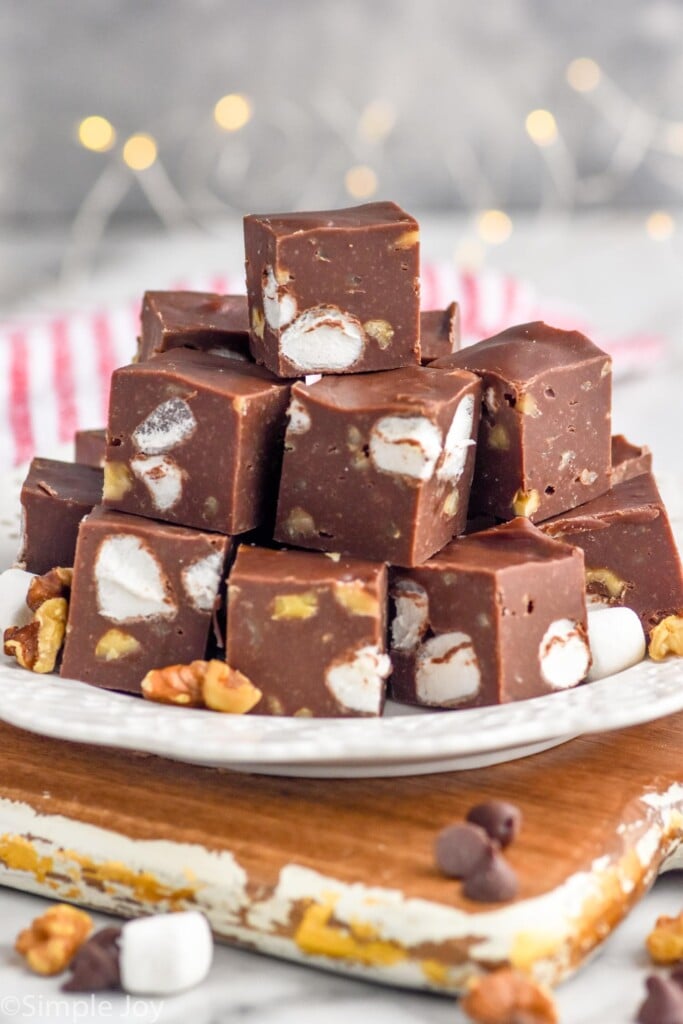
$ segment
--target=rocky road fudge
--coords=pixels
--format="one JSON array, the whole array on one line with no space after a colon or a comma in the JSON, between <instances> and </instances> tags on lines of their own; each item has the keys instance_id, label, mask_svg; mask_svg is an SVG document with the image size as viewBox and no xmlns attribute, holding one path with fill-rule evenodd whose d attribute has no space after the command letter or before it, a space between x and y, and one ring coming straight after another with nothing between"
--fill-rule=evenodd
<instances>
[{"instance_id":1,"label":"rocky road fudge","mask_svg":"<svg viewBox=\"0 0 683 1024\"><path fill-rule=\"evenodd\" d=\"M611 461L611 359L580 332L555 329L540 321L514 327L429 365L447 368L460 367L476 373L482 378L483 401L470 515L490 514L505 520L524 515L536 522L583 503L605 492L610 485Z\"/></svg>"},{"instance_id":2,"label":"rocky road fudge","mask_svg":"<svg viewBox=\"0 0 683 1024\"><path fill-rule=\"evenodd\" d=\"M246 296L184 291L149 291L144 294L141 315L141 330L138 346L138 360L143 361L170 349L184 347L214 352L225 357L249 361L249 322Z\"/></svg>"},{"instance_id":3,"label":"rocky road fudge","mask_svg":"<svg viewBox=\"0 0 683 1024\"><path fill-rule=\"evenodd\" d=\"M585 555L586 586L588 594L609 604L631 607L640 617L646 636L658 622L669 616L683 613L683 576L680 559L666 510L652 474L644 473L613 487L607 494L541 524L541 528L546 535L580 547Z\"/></svg>"},{"instance_id":4,"label":"rocky road fudge","mask_svg":"<svg viewBox=\"0 0 683 1024\"><path fill-rule=\"evenodd\" d=\"M264 694L254 711L258 714L314 716L380 715L384 704L386 678L391 666L384 649L386 626L386 566L342 556L300 551L270 549L241 545L229 577L226 661L253 681Z\"/></svg>"},{"instance_id":5,"label":"rocky road fudge","mask_svg":"<svg viewBox=\"0 0 683 1024\"><path fill-rule=\"evenodd\" d=\"M101 469L90 466L34 457L21 490L22 520L22 539L17 564L28 571L41 575L56 566L73 566L79 524L83 517L102 501L103 474Z\"/></svg>"},{"instance_id":6,"label":"rocky road fudge","mask_svg":"<svg viewBox=\"0 0 683 1024\"><path fill-rule=\"evenodd\" d=\"M229 361L219 356L187 349L174 349L145 362L122 367L113 374L105 468L104 503L107 507L197 528L237 535L260 525L274 508L290 385L257 366Z\"/></svg>"},{"instance_id":7,"label":"rocky road fudge","mask_svg":"<svg viewBox=\"0 0 683 1024\"><path fill-rule=\"evenodd\" d=\"M436 310L422 311L420 315L420 332L421 362L426 364L435 359L449 355L458 350L460 346L460 310L458 302L453 302L444 310Z\"/></svg>"},{"instance_id":8,"label":"rocky road fudge","mask_svg":"<svg viewBox=\"0 0 683 1024\"><path fill-rule=\"evenodd\" d=\"M647 446L637 446L632 444L622 435L614 435L611 440L612 462L611 487L644 473L650 473L652 469L652 452Z\"/></svg>"},{"instance_id":9,"label":"rocky road fudge","mask_svg":"<svg viewBox=\"0 0 683 1024\"><path fill-rule=\"evenodd\" d=\"M247 284L251 329L251 351L256 360L280 376L294 377L314 373L345 373L394 368L419 362L419 224L393 202L379 202L342 210L247 216L244 222Z\"/></svg>"},{"instance_id":10,"label":"rocky road fudge","mask_svg":"<svg viewBox=\"0 0 683 1024\"><path fill-rule=\"evenodd\" d=\"M397 701L445 708L502 703L533 697L574 686L584 679L590 666L583 578L583 558L580 550L549 539L523 517L489 530L457 539L423 565L410 570L393 569L390 584L392 611L390 628L392 665L391 694Z\"/></svg>"},{"instance_id":11,"label":"rocky road fudge","mask_svg":"<svg viewBox=\"0 0 683 1024\"><path fill-rule=\"evenodd\" d=\"M106 429L79 430L74 435L75 456L75 463L102 468L105 460L106 444Z\"/></svg>"},{"instance_id":12,"label":"rocky road fudge","mask_svg":"<svg viewBox=\"0 0 683 1024\"><path fill-rule=\"evenodd\" d=\"M215 533L211 534L97 508L83 521L79 533L61 675L89 682L105 688L140 693L143 678L150 669L175 663L188 663L203 657L231 539Z\"/></svg>"},{"instance_id":13,"label":"rocky road fudge","mask_svg":"<svg viewBox=\"0 0 683 1024\"><path fill-rule=\"evenodd\" d=\"M465 528L480 402L480 382L474 374L418 366L370 374L324 378L309 386L297 383L292 390L275 534L277 540L302 547L330 551L344 551L357 556L409 566L425 560Z\"/></svg>"}]
</instances>

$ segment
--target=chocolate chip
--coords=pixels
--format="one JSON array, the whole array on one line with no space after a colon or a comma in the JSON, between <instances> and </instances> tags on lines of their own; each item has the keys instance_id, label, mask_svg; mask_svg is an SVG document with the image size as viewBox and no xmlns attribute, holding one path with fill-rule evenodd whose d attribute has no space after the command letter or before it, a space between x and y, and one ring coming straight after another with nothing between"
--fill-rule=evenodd
<instances>
[{"instance_id":1,"label":"chocolate chip","mask_svg":"<svg viewBox=\"0 0 683 1024\"><path fill-rule=\"evenodd\" d=\"M63 992L91 992L120 988L119 950L118 943L121 932L119 927L111 926L101 930L90 938L79 950L69 966L73 976L61 987Z\"/></svg>"},{"instance_id":2,"label":"chocolate chip","mask_svg":"<svg viewBox=\"0 0 683 1024\"><path fill-rule=\"evenodd\" d=\"M640 1007L636 1019L639 1024L683 1024L683 991L680 986L670 979L654 975L646 978L646 985L648 993L646 998Z\"/></svg>"},{"instance_id":3,"label":"chocolate chip","mask_svg":"<svg viewBox=\"0 0 683 1024\"><path fill-rule=\"evenodd\" d=\"M463 889L463 894L470 899L483 902L503 902L511 900L516 896L518 889L518 880L515 872L495 846L490 845L484 857L476 867L472 874L464 880Z\"/></svg>"},{"instance_id":4,"label":"chocolate chip","mask_svg":"<svg viewBox=\"0 0 683 1024\"><path fill-rule=\"evenodd\" d=\"M435 841L434 854L437 866L444 875L451 878L467 878L485 858L492 844L485 831L476 825L461 823L446 827L440 832Z\"/></svg>"},{"instance_id":5,"label":"chocolate chip","mask_svg":"<svg viewBox=\"0 0 683 1024\"><path fill-rule=\"evenodd\" d=\"M516 837L520 829L522 818L520 810L513 804L498 800L493 800L478 804L470 809L467 815L466 820L483 828L491 838L496 840L503 849L510 844Z\"/></svg>"}]
</instances>

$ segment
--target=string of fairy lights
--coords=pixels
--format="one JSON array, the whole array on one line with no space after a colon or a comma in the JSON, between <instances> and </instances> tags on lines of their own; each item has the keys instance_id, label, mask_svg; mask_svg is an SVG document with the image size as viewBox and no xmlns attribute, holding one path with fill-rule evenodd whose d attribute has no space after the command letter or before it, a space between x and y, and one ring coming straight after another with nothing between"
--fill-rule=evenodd
<instances>
[{"instance_id":1,"label":"string of fairy lights","mask_svg":"<svg viewBox=\"0 0 683 1024\"><path fill-rule=\"evenodd\" d=\"M593 58L580 56L569 63L564 72L568 87L583 97L613 129L616 141L604 167L598 173L582 174L557 118L550 109L539 108L528 111L520 128L539 152L557 208L576 209L609 200L647 158L649 167L666 186L683 192L683 178L678 167L672 172L671 158L683 158L683 122L661 119L627 95ZM188 198L172 180L164 165L159 141L152 133L140 131L121 139L115 125L101 113L85 116L76 127L77 144L104 157L100 171L81 205L72 225L71 242L62 270L65 277L81 270L131 187L137 183L160 220L169 228L185 223L202 224L202 213L197 208L197 189ZM359 113L353 111L336 130L350 159L341 173L343 188L351 201L369 201L381 190L383 148L400 121L400 112L390 100L378 98L369 102ZM462 264L477 266L485 261L488 248L504 244L514 231L513 215L500 207L472 211L472 231L460 242L454 258ZM210 161L221 163L224 145L242 134L251 121L268 115L256 109L252 98L236 91L220 97L212 108ZM666 242L676 231L675 215L665 209L654 209L645 214L643 229L654 242ZM211 189L200 191L214 209L234 214L235 207Z\"/></svg>"}]
</instances>

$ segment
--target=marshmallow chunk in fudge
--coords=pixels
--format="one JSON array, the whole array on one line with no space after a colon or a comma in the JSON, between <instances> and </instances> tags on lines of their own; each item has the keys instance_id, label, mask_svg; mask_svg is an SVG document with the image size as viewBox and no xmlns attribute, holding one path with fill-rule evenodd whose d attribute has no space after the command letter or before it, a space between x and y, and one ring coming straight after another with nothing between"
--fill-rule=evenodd
<instances>
[{"instance_id":1,"label":"marshmallow chunk in fudge","mask_svg":"<svg viewBox=\"0 0 683 1024\"><path fill-rule=\"evenodd\" d=\"M475 375L462 371L447 372L426 367L410 367L371 374L324 378L310 385L296 384L292 390L275 535L281 542L327 551L343 551L356 556L410 566L425 560L465 528L480 403L480 382Z\"/></svg>"},{"instance_id":2,"label":"marshmallow chunk in fudge","mask_svg":"<svg viewBox=\"0 0 683 1024\"><path fill-rule=\"evenodd\" d=\"M419 362L419 230L417 222L393 202L379 202L342 210L247 216L244 222L247 284L253 357L277 375L293 377L316 373L347 373L394 368Z\"/></svg>"},{"instance_id":3,"label":"marshmallow chunk in fudge","mask_svg":"<svg viewBox=\"0 0 683 1024\"><path fill-rule=\"evenodd\" d=\"M524 517L500 526L455 540L423 565L409 570L393 569L390 582L391 616L390 626L391 694L397 701L436 707L463 707L502 703L538 696L577 685L585 678L590 666L583 581L583 560L580 550L548 539Z\"/></svg>"},{"instance_id":4,"label":"marshmallow chunk in fudge","mask_svg":"<svg viewBox=\"0 0 683 1024\"><path fill-rule=\"evenodd\" d=\"M387 587L385 566L374 562L303 551L277 550L241 545L228 580L227 663L248 676L264 695L254 710L255 714L292 715L311 717L372 716L381 714L385 697L385 681L391 666L385 650Z\"/></svg>"},{"instance_id":5,"label":"marshmallow chunk in fudge","mask_svg":"<svg viewBox=\"0 0 683 1024\"><path fill-rule=\"evenodd\" d=\"M225 537L97 508L83 521L79 533L61 675L107 688L140 693L142 679L149 670L203 658L231 540Z\"/></svg>"},{"instance_id":6,"label":"marshmallow chunk in fudge","mask_svg":"<svg viewBox=\"0 0 683 1024\"><path fill-rule=\"evenodd\" d=\"M514 327L429 365L446 368L460 367L478 374L482 381L482 413L470 510L471 515L492 515L505 520L524 515L536 523L596 497L609 489L611 470L611 359L582 333L557 329L539 321Z\"/></svg>"},{"instance_id":7,"label":"marshmallow chunk in fudge","mask_svg":"<svg viewBox=\"0 0 683 1024\"><path fill-rule=\"evenodd\" d=\"M259 367L245 363L237 363L212 354L182 348L169 351L147 361L121 368L113 374L104 475L104 505L113 509L231 535L251 530L265 521L274 506L290 386Z\"/></svg>"}]
</instances>

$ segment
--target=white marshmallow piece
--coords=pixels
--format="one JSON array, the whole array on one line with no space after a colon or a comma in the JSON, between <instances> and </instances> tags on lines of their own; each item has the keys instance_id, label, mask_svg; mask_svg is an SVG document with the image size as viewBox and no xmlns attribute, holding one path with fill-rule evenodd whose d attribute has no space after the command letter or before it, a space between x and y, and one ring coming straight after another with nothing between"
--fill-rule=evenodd
<instances>
[{"instance_id":1,"label":"white marshmallow piece","mask_svg":"<svg viewBox=\"0 0 683 1024\"><path fill-rule=\"evenodd\" d=\"M283 287L278 284L272 267L267 267L263 287L263 306L265 319L271 329L275 331L287 326L296 316L297 306L295 298Z\"/></svg>"},{"instance_id":2,"label":"white marshmallow piece","mask_svg":"<svg viewBox=\"0 0 683 1024\"><path fill-rule=\"evenodd\" d=\"M421 704L436 706L450 706L476 695L482 682L478 661L471 637L459 630L432 637L419 647L417 654L416 669L416 694Z\"/></svg>"},{"instance_id":3,"label":"white marshmallow piece","mask_svg":"<svg viewBox=\"0 0 683 1024\"><path fill-rule=\"evenodd\" d=\"M442 451L442 438L441 431L432 421L422 416L385 416L374 423L370 437L370 455L375 467L381 471L425 481L431 479L437 461Z\"/></svg>"},{"instance_id":4,"label":"white marshmallow piece","mask_svg":"<svg viewBox=\"0 0 683 1024\"><path fill-rule=\"evenodd\" d=\"M554 689L565 689L575 686L585 678L590 664L590 653L588 643L579 629L579 624L572 620L564 618L553 621L546 631L539 646L540 673L546 683Z\"/></svg>"},{"instance_id":5,"label":"white marshmallow piece","mask_svg":"<svg viewBox=\"0 0 683 1024\"><path fill-rule=\"evenodd\" d=\"M280 354L292 363L300 373L308 375L318 372L332 372L348 369L357 361L363 350L363 332L358 320L334 307L321 306L307 309L290 324L280 337Z\"/></svg>"},{"instance_id":6,"label":"white marshmallow piece","mask_svg":"<svg viewBox=\"0 0 683 1024\"><path fill-rule=\"evenodd\" d=\"M141 455L133 458L130 463L130 467L134 475L143 482L157 511L162 512L168 511L176 505L182 496L184 475L182 469L171 459L166 456L149 456Z\"/></svg>"},{"instance_id":7,"label":"white marshmallow piece","mask_svg":"<svg viewBox=\"0 0 683 1024\"><path fill-rule=\"evenodd\" d=\"M0 574L0 638L6 628L13 626L23 626L29 623L33 617L33 613L26 604L26 598L31 581L35 578L34 574L15 568L10 568ZM5 659L0 645L0 659ZM9 663L15 664L14 659L6 658Z\"/></svg>"},{"instance_id":8,"label":"white marshmallow piece","mask_svg":"<svg viewBox=\"0 0 683 1024\"><path fill-rule=\"evenodd\" d=\"M176 397L165 401L155 408L137 427L132 435L133 442L139 451L147 455L159 455L176 447L188 439L194 432L197 426L197 422L189 405L183 399Z\"/></svg>"},{"instance_id":9,"label":"white marshmallow piece","mask_svg":"<svg viewBox=\"0 0 683 1024\"><path fill-rule=\"evenodd\" d=\"M294 434L301 434L306 432L310 429L311 423L310 415L302 403L296 398L292 398L288 410L288 419L287 432Z\"/></svg>"},{"instance_id":10,"label":"white marshmallow piece","mask_svg":"<svg viewBox=\"0 0 683 1024\"><path fill-rule=\"evenodd\" d=\"M150 996L169 996L189 989L201 983L209 973L213 957L213 938L206 918L196 910L152 916L127 922L122 928L119 942L121 983L123 990L130 994Z\"/></svg>"},{"instance_id":11,"label":"white marshmallow piece","mask_svg":"<svg viewBox=\"0 0 683 1024\"><path fill-rule=\"evenodd\" d=\"M391 594L394 604L395 614L391 624L391 648L398 651L410 651L415 649L422 639L428 627L429 604L427 592L421 585L411 580L399 580L394 587Z\"/></svg>"},{"instance_id":12,"label":"white marshmallow piece","mask_svg":"<svg viewBox=\"0 0 683 1024\"><path fill-rule=\"evenodd\" d=\"M587 677L588 681L595 681L620 672L642 661L646 652L646 640L639 617L630 607L603 607L588 608L588 628L589 642L592 658L592 664Z\"/></svg>"},{"instance_id":13,"label":"white marshmallow piece","mask_svg":"<svg viewBox=\"0 0 683 1024\"><path fill-rule=\"evenodd\" d=\"M168 593L167 581L156 558L136 535L119 534L106 538L100 545L94 567L98 609L101 615L116 622L128 622L143 619L173 617L178 609Z\"/></svg>"},{"instance_id":14,"label":"white marshmallow piece","mask_svg":"<svg viewBox=\"0 0 683 1024\"><path fill-rule=\"evenodd\" d=\"M220 576L223 563L223 557L221 553L216 551L196 561L182 570L182 580L184 589L190 602L196 610L203 612L209 612L213 610L220 582Z\"/></svg>"},{"instance_id":15,"label":"white marshmallow piece","mask_svg":"<svg viewBox=\"0 0 683 1024\"><path fill-rule=\"evenodd\" d=\"M464 470L467 458L468 449L474 445L475 441L472 437L474 422L474 398L473 394L467 394L458 405L445 439L443 460L437 471L437 477L454 483L458 481Z\"/></svg>"},{"instance_id":16,"label":"white marshmallow piece","mask_svg":"<svg viewBox=\"0 0 683 1024\"><path fill-rule=\"evenodd\" d=\"M381 709L384 686L384 681L391 671L391 662L387 655L381 652L376 645L369 645L356 650L348 661L334 663L327 670L325 678L326 686L338 704L344 709L361 713L378 715Z\"/></svg>"}]
</instances>

